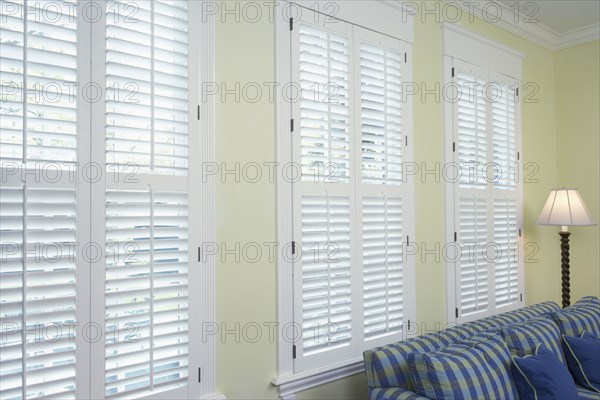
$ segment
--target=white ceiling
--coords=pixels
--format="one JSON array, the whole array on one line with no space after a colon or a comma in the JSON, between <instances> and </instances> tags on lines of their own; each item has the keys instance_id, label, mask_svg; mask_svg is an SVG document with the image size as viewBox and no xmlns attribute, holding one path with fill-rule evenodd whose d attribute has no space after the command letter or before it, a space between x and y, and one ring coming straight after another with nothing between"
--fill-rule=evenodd
<instances>
[{"instance_id":1,"label":"white ceiling","mask_svg":"<svg viewBox=\"0 0 600 400\"><path fill-rule=\"evenodd\" d=\"M515 11L519 11L522 17L530 16L539 21L538 23L557 34L565 34L573 31L599 24L600 20L600 0L580 0L564 1L556 0L534 1L498 0L498 2Z\"/></svg>"},{"instance_id":2,"label":"white ceiling","mask_svg":"<svg viewBox=\"0 0 600 400\"><path fill-rule=\"evenodd\" d=\"M495 0L469 1L461 0L457 2L452 0L444 0L449 3L458 4L464 11L472 11L477 16L486 19L486 8L489 2L499 4L502 12L500 13L501 19L496 22L499 26L531 41L552 50L556 50L600 39L600 0L543 0L539 1L525 0ZM488 10L488 19L490 14Z\"/></svg>"}]
</instances>

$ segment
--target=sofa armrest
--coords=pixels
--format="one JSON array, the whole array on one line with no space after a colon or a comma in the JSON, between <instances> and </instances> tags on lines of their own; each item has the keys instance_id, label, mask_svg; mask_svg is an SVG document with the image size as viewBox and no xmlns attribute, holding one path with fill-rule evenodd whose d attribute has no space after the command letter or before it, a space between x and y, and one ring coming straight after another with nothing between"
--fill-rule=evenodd
<instances>
[{"instance_id":1,"label":"sofa armrest","mask_svg":"<svg viewBox=\"0 0 600 400\"><path fill-rule=\"evenodd\" d=\"M430 400L429 398L421 396L414 392L407 390L403 388L395 387L388 387L386 388L371 388L370 393L370 400Z\"/></svg>"}]
</instances>

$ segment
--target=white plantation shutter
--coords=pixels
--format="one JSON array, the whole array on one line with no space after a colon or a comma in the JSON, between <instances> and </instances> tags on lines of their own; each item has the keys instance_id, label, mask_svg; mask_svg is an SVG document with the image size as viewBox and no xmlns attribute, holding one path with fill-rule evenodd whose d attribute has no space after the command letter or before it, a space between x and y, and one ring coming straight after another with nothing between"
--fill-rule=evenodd
<instances>
[{"instance_id":1,"label":"white plantation shutter","mask_svg":"<svg viewBox=\"0 0 600 400\"><path fill-rule=\"evenodd\" d=\"M495 286L494 291L496 298L496 306L501 306L513 303L519 301L520 292L519 294L518 235L518 208L516 199L500 198L494 199L494 214L495 218L494 231L495 254L491 256L495 262L494 271L494 278Z\"/></svg>"},{"instance_id":2,"label":"white plantation shutter","mask_svg":"<svg viewBox=\"0 0 600 400\"><path fill-rule=\"evenodd\" d=\"M188 164L188 120L188 68L187 1L107 1L106 56L106 77L107 97L106 108L107 134L106 151L108 168L118 168L125 164L133 164L142 172L147 172L177 175L184 174ZM133 22L124 17L130 14L135 10Z\"/></svg>"},{"instance_id":3,"label":"white plantation shutter","mask_svg":"<svg viewBox=\"0 0 600 400\"><path fill-rule=\"evenodd\" d=\"M480 172L483 165L488 162L488 125L487 108L483 90L486 81L471 71L465 72L457 69L456 76L456 82L460 88L460 95L457 102L456 114L458 163L462 169L460 177L460 187L477 186L485 186L486 182Z\"/></svg>"},{"instance_id":4,"label":"white plantation shutter","mask_svg":"<svg viewBox=\"0 0 600 400\"><path fill-rule=\"evenodd\" d=\"M302 173L304 181L320 180L332 175L336 181L347 182L350 174L350 131L349 77L350 73L349 39L346 35L307 24L301 23L299 27L299 78L302 94L300 102L301 146Z\"/></svg>"},{"instance_id":5,"label":"white plantation shutter","mask_svg":"<svg viewBox=\"0 0 600 400\"><path fill-rule=\"evenodd\" d=\"M403 261L402 252L403 246L402 221L402 202L400 197L380 196L366 196L362 198L363 254L364 308L364 324L365 338L368 339L379 335L401 330L404 319Z\"/></svg>"},{"instance_id":6,"label":"white plantation shutter","mask_svg":"<svg viewBox=\"0 0 600 400\"><path fill-rule=\"evenodd\" d=\"M455 82L461 89L461 94L454 105L454 136L455 144L454 161L460 166L461 176L457 183L453 183L454 199L454 226L457 243L460 249L455 265L456 315L460 321L469 321L516 307L521 304L522 262L518 258L520 242L520 229L522 214L521 189L517 173L518 148L519 144L518 105L514 89L505 82L511 82L508 77L492 74L485 70L454 59Z\"/></svg>"},{"instance_id":7,"label":"white plantation shutter","mask_svg":"<svg viewBox=\"0 0 600 400\"><path fill-rule=\"evenodd\" d=\"M361 102L362 163L362 177L364 183L379 184L401 184L402 145L401 88L402 83L401 66L403 55L396 51L387 49L379 45L364 42L360 44Z\"/></svg>"},{"instance_id":8,"label":"white plantation shutter","mask_svg":"<svg viewBox=\"0 0 600 400\"><path fill-rule=\"evenodd\" d=\"M458 199L458 240L462 250L459 263L458 274L458 293L460 293L460 307L461 315L467 315L477 312L487 310L489 303L489 290L488 273L489 269L488 258L482 249L489 243L488 228L488 213L487 200L476 195L469 196L465 194Z\"/></svg>"},{"instance_id":9,"label":"white plantation shutter","mask_svg":"<svg viewBox=\"0 0 600 400\"><path fill-rule=\"evenodd\" d=\"M200 5L184 1L98 1L86 11L105 7L99 15L79 13L92 2L37 0L3 1L0 10L0 165L3 179L0 189L0 391L1 399L136 397L159 394L172 399L213 395L214 373L208 371L201 376L189 376L213 357L198 353L208 347L187 341L198 329L200 311L212 315L210 308L193 300L199 275L211 280L211 274L190 272L190 241L196 241L203 212L189 212L194 204L210 210L213 200L188 185L190 165L211 156L211 105L203 104L203 139L190 138L189 103L198 97L188 87L211 75L207 61L200 72L198 36L209 32L212 21L200 27L188 27L188 14L200 15ZM85 90L93 78L102 97L94 99L94 91ZM210 301L210 290L204 290L201 299ZM210 239L210 228L200 229ZM91 23L88 18L99 17L99 22Z\"/></svg>"},{"instance_id":10,"label":"white plantation shutter","mask_svg":"<svg viewBox=\"0 0 600 400\"><path fill-rule=\"evenodd\" d=\"M0 397L4 399L49 396L75 399L76 363L75 355L76 291L76 266L80 261L77 254L78 194L75 182L66 176L77 176L77 93L74 86L77 81L77 21L73 2L5 1L0 10L0 82L3 97L0 101L0 165L8 171L15 167L18 173L5 175L0 190L0 234L1 238L0 291ZM46 9L45 19L38 16L49 3L54 6ZM42 173L51 169L53 173L46 176Z\"/></svg>"},{"instance_id":11,"label":"white plantation shutter","mask_svg":"<svg viewBox=\"0 0 600 400\"><path fill-rule=\"evenodd\" d=\"M75 380L75 345L74 341L76 265L76 191L71 189L58 190L43 188L7 187L3 185L0 194L3 209L0 213L0 228L2 232L2 265L0 269L0 308L3 340L0 346L2 356L0 367L2 382L0 389L2 398L21 398L27 396L57 395L74 398Z\"/></svg>"},{"instance_id":12,"label":"white plantation shutter","mask_svg":"<svg viewBox=\"0 0 600 400\"><path fill-rule=\"evenodd\" d=\"M357 46L360 56L360 138L362 177L357 186L360 196L362 211L359 220L362 227L363 323L364 340L371 346L392 341L393 335L400 334L411 313L406 301L411 289L405 290L409 275L406 266L408 261L403 258L403 246L410 231L408 219L404 217L407 204L404 200L406 182L403 182L402 169L403 155L407 130L402 118L403 109L408 103L401 98L402 80L407 78L405 59L406 55L400 42L389 38L384 39L362 29L356 29L361 39Z\"/></svg>"},{"instance_id":13,"label":"white plantation shutter","mask_svg":"<svg viewBox=\"0 0 600 400\"><path fill-rule=\"evenodd\" d=\"M405 302L411 291L406 289L408 273L403 258L403 244L410 229L405 215L407 205L402 179L402 165L406 134L403 119L404 107L401 96L402 79L407 75L404 48L400 41L343 22L315 24L317 15L294 23L292 34L292 80L301 84L302 96L293 106L294 120L300 129L294 128L293 146L294 162L302 166L302 179L294 184L294 236L301 245L295 262L294 287L294 304L295 320L302 325L302 342L294 344L296 357L294 368L298 371L359 357L363 349L392 341L401 334L407 315L411 315L411 305Z\"/></svg>"},{"instance_id":14,"label":"white plantation shutter","mask_svg":"<svg viewBox=\"0 0 600 400\"><path fill-rule=\"evenodd\" d=\"M106 396L119 395L180 383L187 377L187 289L188 248L187 239L187 193L148 191L108 191L107 196L107 246L109 257L107 261L106 280Z\"/></svg>"},{"instance_id":15,"label":"white plantation shutter","mask_svg":"<svg viewBox=\"0 0 600 400\"><path fill-rule=\"evenodd\" d=\"M334 346L347 345L351 338L351 280L350 247L351 243L350 220L350 200L348 196L302 195L302 270L303 290L302 294L303 312L303 345L306 355ZM334 335L321 334L330 330Z\"/></svg>"},{"instance_id":16,"label":"white plantation shutter","mask_svg":"<svg viewBox=\"0 0 600 400\"><path fill-rule=\"evenodd\" d=\"M1 80L3 97L1 112L0 157L4 160L70 162L76 161L77 55L77 24L73 1L56 2L46 1L3 1L0 27L2 34L0 49L2 59Z\"/></svg>"},{"instance_id":17,"label":"white plantation shutter","mask_svg":"<svg viewBox=\"0 0 600 400\"><path fill-rule=\"evenodd\" d=\"M106 102L106 155L107 169L125 173L127 166L134 166L147 185L118 181L106 193L106 305L105 393L106 397L130 397L187 385L188 375L188 253L188 104L188 3L184 1L162 1L142 2L112 1L107 3L106 54L106 84L109 89ZM134 6L137 23L130 23L123 17Z\"/></svg>"},{"instance_id":18,"label":"white plantation shutter","mask_svg":"<svg viewBox=\"0 0 600 400\"><path fill-rule=\"evenodd\" d=\"M492 121L493 161L499 174L494 181L494 187L515 191L517 187L518 178L517 174L517 159L516 112L517 101L514 90L503 84L495 81L493 87L494 95L494 100L491 105Z\"/></svg>"}]
</instances>

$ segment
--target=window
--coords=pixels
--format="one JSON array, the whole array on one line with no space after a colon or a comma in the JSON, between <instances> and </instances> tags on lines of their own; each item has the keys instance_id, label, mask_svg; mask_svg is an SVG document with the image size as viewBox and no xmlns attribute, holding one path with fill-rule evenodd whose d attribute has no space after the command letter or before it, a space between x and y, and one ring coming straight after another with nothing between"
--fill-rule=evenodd
<instances>
[{"instance_id":1,"label":"window","mask_svg":"<svg viewBox=\"0 0 600 400\"><path fill-rule=\"evenodd\" d=\"M201 104L193 87L212 74L211 44L200 42L212 28L211 22L195 26L187 22L201 11L198 3L159 1L123 1L91 2L4 1L1 10L1 110L0 160L2 171L0 226L1 235L0 300L1 335L0 397L9 399L55 396L66 398L140 397L158 393L162 396L190 398L214 394L214 343L193 343L188 338L199 335L202 319L213 320L214 305L211 299L215 265L198 266L192 248L200 236L210 238L214 229L210 217L191 208L210 211L213 203L210 184L191 186L198 162L206 161L212 141L212 103L203 103L204 122L197 121L195 104ZM209 300L204 302L194 293L202 291Z\"/></svg>"},{"instance_id":2,"label":"window","mask_svg":"<svg viewBox=\"0 0 600 400\"><path fill-rule=\"evenodd\" d=\"M414 232L412 192L402 173L402 163L411 160L411 103L402 99L402 83L410 80L410 24L398 28L393 18L402 18L402 10L378 3L372 11L377 15L387 13L378 27L360 19L363 5L347 3L335 18L307 8L300 9L302 17L292 20L291 29L278 31L280 68L279 77L285 81L285 70L291 71L289 78L298 88L300 95L297 101L278 100L278 156L282 165L289 162L300 166L300 178L291 182L278 181L280 242L293 242L295 251L293 257L279 259L280 324L292 323L301 334L291 343L289 338L279 338L280 373L274 382L285 393L285 382L301 379L316 371L338 371L328 375L330 380L359 366L365 349L402 339L407 324L414 320L414 267L409 259L403 256L403 245ZM316 380L302 383L304 388L324 382ZM291 45L282 43L291 32ZM382 31L378 33L363 26Z\"/></svg>"},{"instance_id":3,"label":"window","mask_svg":"<svg viewBox=\"0 0 600 400\"><path fill-rule=\"evenodd\" d=\"M449 259L448 284L450 319L461 322L481 318L522 306L523 266L521 257L522 193L518 163L520 156L520 109L518 93L520 73L520 57L509 50L493 46L456 27L445 27L446 48L445 65L449 73L446 84L454 89L455 97L446 100L446 159L458 173L446 182L448 195L447 218L449 237L453 237L456 251ZM460 45L462 54L453 49ZM497 58L503 58L503 62L495 63Z\"/></svg>"}]
</instances>

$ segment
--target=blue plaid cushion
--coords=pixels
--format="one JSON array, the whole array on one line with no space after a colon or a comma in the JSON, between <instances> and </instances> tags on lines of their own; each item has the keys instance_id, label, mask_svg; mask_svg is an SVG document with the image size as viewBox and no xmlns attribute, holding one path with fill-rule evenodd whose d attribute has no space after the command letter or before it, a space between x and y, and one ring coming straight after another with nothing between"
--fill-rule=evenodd
<instances>
[{"instance_id":1,"label":"blue plaid cushion","mask_svg":"<svg viewBox=\"0 0 600 400\"><path fill-rule=\"evenodd\" d=\"M573 306L586 305L591 303L596 305L599 306L600 306L600 299L594 296L584 296L573 305Z\"/></svg>"},{"instance_id":2,"label":"blue plaid cushion","mask_svg":"<svg viewBox=\"0 0 600 400\"><path fill-rule=\"evenodd\" d=\"M369 388L376 388L399 387L409 390L414 390L408 364L408 355L413 352L429 352L438 350L452 343L467 339L478 333L506 325L525 321L535 316L548 314L560 309L556 303L549 301L509 312L453 327L434 333L425 334L424 329L417 329L414 335L423 334L423 336L412 338L405 338L401 341L364 351L364 356L366 376Z\"/></svg>"},{"instance_id":3,"label":"blue plaid cushion","mask_svg":"<svg viewBox=\"0 0 600 400\"><path fill-rule=\"evenodd\" d=\"M482 342L466 342L454 344L436 352L428 353L410 353L409 358L410 373L417 393L432 399L500 399L505 400L518 398L515 386L510 375L511 355L499 335Z\"/></svg>"},{"instance_id":4,"label":"blue plaid cushion","mask_svg":"<svg viewBox=\"0 0 600 400\"><path fill-rule=\"evenodd\" d=\"M502 328L502 332L505 341L512 354L520 357L535 354L535 350L538 345L542 344L556 355L563 364L566 364L562 349L559 330L555 323L549 317L536 317L522 324L517 324Z\"/></svg>"},{"instance_id":5,"label":"blue plaid cushion","mask_svg":"<svg viewBox=\"0 0 600 400\"><path fill-rule=\"evenodd\" d=\"M580 336L585 331L592 333L595 337L600 337L600 300L598 303L591 301L587 303L578 303L575 305L553 313L553 317L562 334L568 336Z\"/></svg>"}]
</instances>

